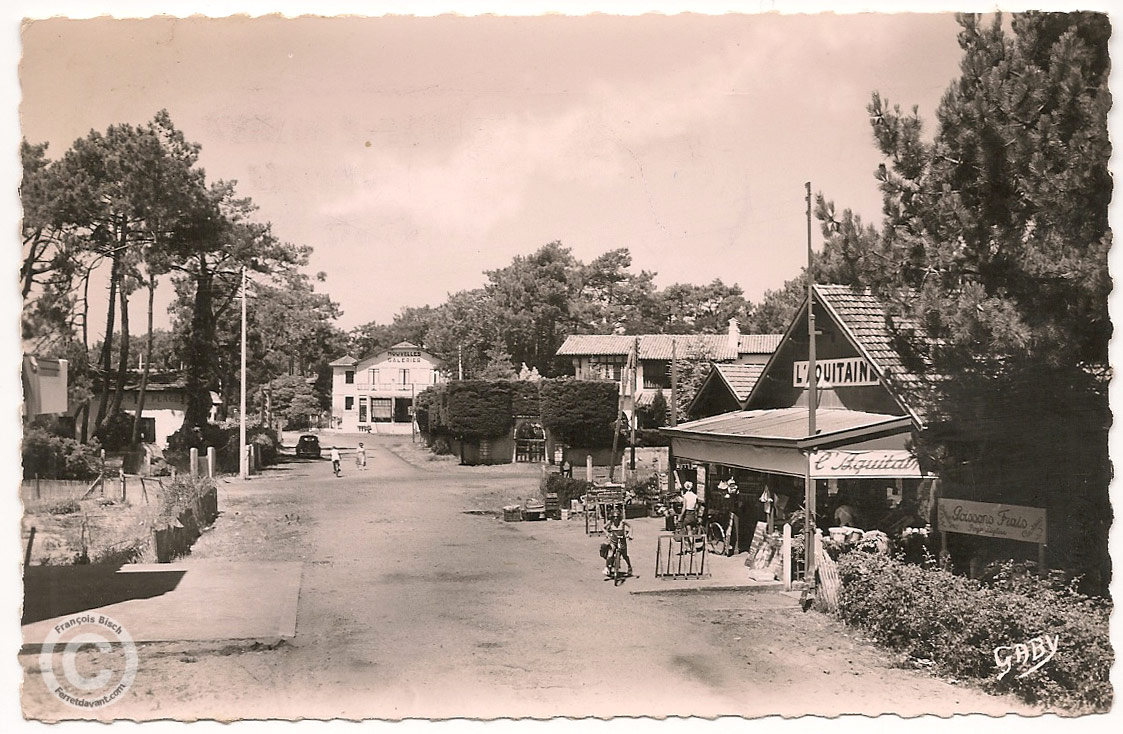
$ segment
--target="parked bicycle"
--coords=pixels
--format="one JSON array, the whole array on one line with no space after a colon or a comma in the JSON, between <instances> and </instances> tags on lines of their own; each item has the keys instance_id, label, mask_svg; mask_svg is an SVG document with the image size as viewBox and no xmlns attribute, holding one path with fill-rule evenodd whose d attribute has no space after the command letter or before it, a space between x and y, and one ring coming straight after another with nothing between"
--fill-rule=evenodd
<instances>
[{"instance_id":1,"label":"parked bicycle","mask_svg":"<svg viewBox=\"0 0 1123 734\"><path fill-rule=\"evenodd\" d=\"M720 521L714 520L706 524L706 536L711 552L718 555L732 556L736 553L738 538L738 525L739 521L734 510L735 505L731 504L729 509L727 523L723 526ZM725 490L725 496L727 500L736 497L738 491L735 482L731 479L719 485L719 489Z\"/></svg>"}]
</instances>

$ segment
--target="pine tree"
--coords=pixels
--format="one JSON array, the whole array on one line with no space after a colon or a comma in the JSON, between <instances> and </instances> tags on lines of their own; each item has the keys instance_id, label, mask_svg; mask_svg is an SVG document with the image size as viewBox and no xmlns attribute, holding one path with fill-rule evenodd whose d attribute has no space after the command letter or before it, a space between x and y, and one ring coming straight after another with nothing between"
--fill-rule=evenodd
<instances>
[{"instance_id":1,"label":"pine tree","mask_svg":"<svg viewBox=\"0 0 1123 734\"><path fill-rule=\"evenodd\" d=\"M1111 419L1107 401L1109 320L1107 255L1111 242L1106 209L1111 196L1107 118L1111 98L1107 88L1109 21L1098 13L1033 13L1015 15L1006 34L999 16L987 27L974 15L960 15L961 76L949 87L938 108L935 137L927 143L916 108L907 114L875 94L868 109L875 139L886 160L876 174L883 196L885 218L878 235L863 229L860 246L848 254L857 282L872 287L890 303L891 326L909 369L923 379L897 382L925 412L925 429L917 438L918 451L935 466L951 492L973 498L1047 508L1052 562L1087 575L1091 588L1104 588L1108 573L1106 534L1109 525L1107 431ZM833 222L833 207L821 203L818 214L827 226Z\"/></svg>"}]
</instances>

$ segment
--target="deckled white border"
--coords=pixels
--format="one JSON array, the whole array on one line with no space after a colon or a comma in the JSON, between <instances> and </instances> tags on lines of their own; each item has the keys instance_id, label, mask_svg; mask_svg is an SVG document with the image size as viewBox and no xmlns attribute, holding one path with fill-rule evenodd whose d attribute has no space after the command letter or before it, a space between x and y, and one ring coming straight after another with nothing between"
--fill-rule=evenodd
<instances>
[{"instance_id":1,"label":"deckled white border","mask_svg":"<svg viewBox=\"0 0 1123 734\"><path fill-rule=\"evenodd\" d=\"M7 0L0 4L0 98L0 168L3 178L0 199L0 226L10 239L17 238L19 210L16 192L19 174L19 28L21 17L147 17L155 14L224 16L233 14L264 15L373 15L394 14L437 15L441 13L523 15L550 13L578 15L594 12L625 15L687 12L717 14L728 12L927 12L1044 9L1063 11L1086 9L1104 10L1113 14L1112 58L1115 63L1111 87L1118 104L1123 102L1123 14L1123 3L1109 0L1055 1L1038 3L916 0L906 3L878 0L852 1L694 2L663 0L569 0L502 2L495 0L383 0L379 2L268 0L155 1L127 0ZM0 482L0 524L4 529L0 543L0 606L7 614L0 633L0 724L4 731L48 731L45 724L23 721L19 706L18 624L12 617L20 598L18 517L19 415L20 391L18 325L20 305L16 283L19 254L13 242L0 250L8 287L0 287L0 313L7 328L0 330L0 350L5 368L0 384L0 467L6 467ZM952 727L983 731L1013 728L1026 732L1119 725L1123 702L1117 702L1114 714L1063 721L1053 717L996 720L980 716L943 720L932 718L902 721L894 717L790 720L675 720L659 722L649 720L516 722L459 721L435 723L412 721L396 724L362 723L403 732L435 731L504 734L514 731L578 731L599 734L627 726L629 731L676 731L737 732L771 730L798 731L823 725L834 731L937 731ZM208 722L187 725L164 722L144 725L144 731L224 731L224 725ZM1123 600L1119 575L1123 575L1117 519L1111 546L1116 564L1113 598ZM1122 325L1123 279L1110 301L1113 321ZM240 731L275 731L279 723L246 722L234 725ZM1112 341L1112 364L1123 365L1122 333ZM304 722L295 725L303 731L359 724ZM91 724L63 723L49 730L64 732L89 730ZM1116 664L1112 678L1118 696L1123 695L1123 665ZM1123 147L1117 113L1112 115L1112 138L1117 149ZM1123 263L1117 246L1111 256L1112 275L1123 273ZM1117 657L1123 657L1123 637L1113 623L1113 641ZM1112 404L1123 421L1118 383L1112 385ZM1119 205L1112 203L1112 228L1123 233L1118 217ZM1121 455L1117 428L1112 433L1113 458ZM1118 478L1112 487L1112 498L1121 497ZM1113 159L1112 171L1118 170L1118 153Z\"/></svg>"}]
</instances>

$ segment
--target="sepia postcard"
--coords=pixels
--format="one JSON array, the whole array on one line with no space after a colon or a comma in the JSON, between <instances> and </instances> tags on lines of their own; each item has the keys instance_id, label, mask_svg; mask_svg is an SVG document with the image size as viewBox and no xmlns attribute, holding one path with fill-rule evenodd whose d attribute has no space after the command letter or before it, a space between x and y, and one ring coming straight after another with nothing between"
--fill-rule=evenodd
<instances>
[{"instance_id":1,"label":"sepia postcard","mask_svg":"<svg viewBox=\"0 0 1123 734\"><path fill-rule=\"evenodd\" d=\"M11 594L19 619L8 686L14 722L322 720L558 720L642 718L645 726L744 726L842 715L841 725L1003 725L1104 722L1113 707L1111 447L1111 59L1116 17L1105 7L919 6L920 12L776 3L717 8L606 3L589 7L278 5L215 7L23 7L8 19L13 51L10 232L20 231L10 368L9 487Z\"/></svg>"}]
</instances>

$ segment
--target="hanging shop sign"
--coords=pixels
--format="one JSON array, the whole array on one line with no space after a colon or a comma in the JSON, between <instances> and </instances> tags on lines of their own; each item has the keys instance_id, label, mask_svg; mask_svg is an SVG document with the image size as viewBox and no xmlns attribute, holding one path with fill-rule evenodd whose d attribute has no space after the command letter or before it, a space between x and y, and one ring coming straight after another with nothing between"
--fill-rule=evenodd
<instances>
[{"instance_id":1,"label":"hanging shop sign","mask_svg":"<svg viewBox=\"0 0 1123 734\"><path fill-rule=\"evenodd\" d=\"M1042 544L1046 544L1046 511L1040 508L980 502L955 499L939 498L938 505L939 531L952 532Z\"/></svg>"},{"instance_id":2,"label":"hanging shop sign","mask_svg":"<svg viewBox=\"0 0 1123 734\"><path fill-rule=\"evenodd\" d=\"M817 383L820 388L874 386L881 384L877 372L871 364L862 357L820 360L816 362ZM808 361L795 361L793 365L793 387L806 387L808 383Z\"/></svg>"},{"instance_id":3,"label":"hanging shop sign","mask_svg":"<svg viewBox=\"0 0 1123 734\"><path fill-rule=\"evenodd\" d=\"M813 478L839 479L870 478L921 478L925 476L920 467L917 458L905 450L878 450L860 451L826 450L814 452L810 459L811 474Z\"/></svg>"}]
</instances>

